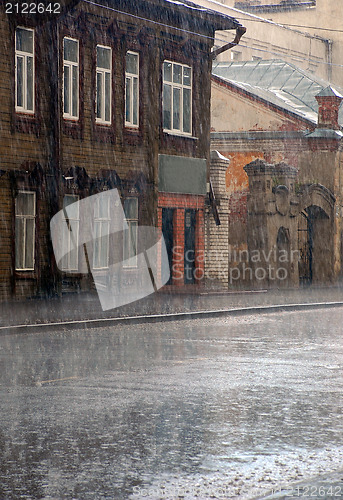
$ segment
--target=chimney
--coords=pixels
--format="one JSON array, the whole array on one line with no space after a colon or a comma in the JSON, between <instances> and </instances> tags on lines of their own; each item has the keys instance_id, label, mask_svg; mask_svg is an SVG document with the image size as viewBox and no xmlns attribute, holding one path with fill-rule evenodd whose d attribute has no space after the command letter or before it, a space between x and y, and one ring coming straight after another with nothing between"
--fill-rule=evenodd
<instances>
[{"instance_id":1,"label":"chimney","mask_svg":"<svg viewBox=\"0 0 343 500\"><path fill-rule=\"evenodd\" d=\"M318 103L318 128L338 130L341 128L338 121L338 113L341 102L343 100L343 96L330 86L324 89L318 94L315 97Z\"/></svg>"}]
</instances>

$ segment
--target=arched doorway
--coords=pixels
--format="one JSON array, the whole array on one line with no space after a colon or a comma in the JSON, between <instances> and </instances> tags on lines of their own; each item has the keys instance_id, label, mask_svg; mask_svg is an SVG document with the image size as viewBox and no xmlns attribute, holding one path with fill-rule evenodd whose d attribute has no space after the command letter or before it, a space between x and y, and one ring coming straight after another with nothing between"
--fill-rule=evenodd
<instances>
[{"instance_id":1,"label":"arched doorway","mask_svg":"<svg viewBox=\"0 0 343 500\"><path fill-rule=\"evenodd\" d=\"M299 278L299 283L303 285L309 285L314 282L324 282L330 280L332 272L332 262L331 247L332 233L329 215L320 207L316 205L310 205L301 211L298 220L298 242L299 258L298 262Z\"/></svg>"}]
</instances>

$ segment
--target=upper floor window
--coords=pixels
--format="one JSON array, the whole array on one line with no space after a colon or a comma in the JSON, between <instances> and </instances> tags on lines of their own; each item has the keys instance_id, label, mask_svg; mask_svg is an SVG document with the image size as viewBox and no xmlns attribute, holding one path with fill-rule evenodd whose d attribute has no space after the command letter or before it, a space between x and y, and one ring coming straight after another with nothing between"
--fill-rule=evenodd
<instances>
[{"instance_id":1,"label":"upper floor window","mask_svg":"<svg viewBox=\"0 0 343 500\"><path fill-rule=\"evenodd\" d=\"M125 87L125 125L129 127L139 127L139 54L134 52L128 51L126 54L126 65L125 76L126 80Z\"/></svg>"},{"instance_id":2,"label":"upper floor window","mask_svg":"<svg viewBox=\"0 0 343 500\"><path fill-rule=\"evenodd\" d=\"M64 82L63 89L63 116L68 119L78 119L79 113L79 44L78 40L65 37L63 41L63 78Z\"/></svg>"},{"instance_id":3,"label":"upper floor window","mask_svg":"<svg viewBox=\"0 0 343 500\"><path fill-rule=\"evenodd\" d=\"M189 66L168 61L164 61L163 66L163 127L165 131L186 134L191 134L192 112L192 68Z\"/></svg>"},{"instance_id":4,"label":"upper floor window","mask_svg":"<svg viewBox=\"0 0 343 500\"><path fill-rule=\"evenodd\" d=\"M35 249L35 229L36 207L36 196L35 192L24 191L20 191L15 200L15 266L16 270L34 270L35 258L34 259Z\"/></svg>"},{"instance_id":5,"label":"upper floor window","mask_svg":"<svg viewBox=\"0 0 343 500\"><path fill-rule=\"evenodd\" d=\"M79 228L80 219L79 214L79 196L70 194L65 194L63 201L63 209L65 224L63 225L62 240L64 255L62 262L62 269L66 271L73 271L78 270L78 250Z\"/></svg>"},{"instance_id":6,"label":"upper floor window","mask_svg":"<svg viewBox=\"0 0 343 500\"><path fill-rule=\"evenodd\" d=\"M96 121L100 123L111 124L111 100L112 86L111 82L112 76L112 48L98 45L97 50L96 84Z\"/></svg>"},{"instance_id":7,"label":"upper floor window","mask_svg":"<svg viewBox=\"0 0 343 500\"><path fill-rule=\"evenodd\" d=\"M34 114L34 31L31 29L19 27L16 29L15 40L15 103L16 111Z\"/></svg>"},{"instance_id":8,"label":"upper floor window","mask_svg":"<svg viewBox=\"0 0 343 500\"><path fill-rule=\"evenodd\" d=\"M104 269L109 267L109 240L110 218L110 213L109 198L99 196L96 201L94 217L94 239L93 262L93 269Z\"/></svg>"}]
</instances>

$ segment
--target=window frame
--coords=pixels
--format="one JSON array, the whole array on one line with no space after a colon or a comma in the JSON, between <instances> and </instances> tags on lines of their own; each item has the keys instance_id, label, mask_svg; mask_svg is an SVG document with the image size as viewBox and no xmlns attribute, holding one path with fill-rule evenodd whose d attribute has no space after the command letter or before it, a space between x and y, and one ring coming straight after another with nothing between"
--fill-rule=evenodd
<instances>
[{"instance_id":1,"label":"window frame","mask_svg":"<svg viewBox=\"0 0 343 500\"><path fill-rule=\"evenodd\" d=\"M14 211L15 221L15 235L14 239L15 249L14 255L15 267L15 272L30 271L35 271L36 261L35 255L36 249L36 224L37 208L36 204L37 202L37 198L36 191L31 191L23 189L18 191L15 200L15 207ZM21 214L17 214L17 200L19 194L28 194L33 195L34 203L33 202L34 211L33 215ZM26 244L26 220L33 220L33 224L32 253L32 257L33 267L25 267L26 255L27 255ZM17 267L17 251L18 239L17 241L18 234L16 224L17 219L24 221L23 232L23 250L22 261L23 267Z\"/></svg>"},{"instance_id":2,"label":"window frame","mask_svg":"<svg viewBox=\"0 0 343 500\"><path fill-rule=\"evenodd\" d=\"M139 210L139 196L129 196L124 199L123 207L127 228L123 232L123 268L128 269L136 269L138 266L138 254L137 250L138 246L138 232ZM136 244L137 246L135 255L131 257L129 255L125 255L126 245L127 240L126 239L126 235L129 234L129 243L127 246L128 251L131 247L131 228L133 223L136 224L135 228L135 232ZM136 200L137 206L137 213L135 218L128 218L125 212L125 200ZM130 265L124 263L133 260L134 258L134 263Z\"/></svg>"},{"instance_id":3,"label":"window frame","mask_svg":"<svg viewBox=\"0 0 343 500\"><path fill-rule=\"evenodd\" d=\"M109 197L105 197L107 204L107 217L100 217L99 212L99 202L101 201L101 197L98 197L97 201L96 199L95 212L93 218L93 236L94 238L93 249L92 268L97 271L109 269L109 234L111 218L110 215L110 210ZM107 246L106 261L106 265L102 265L101 258L102 253L101 248L101 242L98 250L98 258L96 263L96 241L98 238L100 242L106 237ZM106 236L102 236L102 229L105 224L108 224L108 228ZM95 231L96 223L98 223L100 228L100 236L96 237Z\"/></svg>"},{"instance_id":4,"label":"window frame","mask_svg":"<svg viewBox=\"0 0 343 500\"><path fill-rule=\"evenodd\" d=\"M35 86L36 82L35 75L35 31L33 28L29 28L25 26L17 26L15 30L15 74L15 111L18 113L23 113L29 115L35 115ZM17 29L33 32L33 44L32 53L31 53L17 49ZM27 60L30 56L32 59L32 74L33 72L32 81L32 109L27 109ZM24 60L23 69L23 80L22 84L23 102L23 106L18 106L17 102L18 94L18 67L17 60L20 56Z\"/></svg>"},{"instance_id":5,"label":"window frame","mask_svg":"<svg viewBox=\"0 0 343 500\"><path fill-rule=\"evenodd\" d=\"M70 264L70 251L71 253L70 246L70 231L68 231L69 235L68 240L68 252L67 254L68 266L64 266L64 256L62 263L62 272L74 272L79 270L79 234L80 220L80 216L79 205L78 208L78 218L69 218L71 217L66 218L64 212L64 201L65 197L72 197L76 200L72 203L80 202L80 196L76 194L72 193L65 193L62 200L63 220L66 222L72 221L77 223L77 228L76 237L77 239L75 253L76 251L76 267L72 267ZM63 245L64 247L64 240Z\"/></svg>"},{"instance_id":6,"label":"window frame","mask_svg":"<svg viewBox=\"0 0 343 500\"><path fill-rule=\"evenodd\" d=\"M187 64L170 60L171 59L164 59L162 63L162 122L163 132L183 136L191 137L193 129L193 121L192 123L193 115L193 67ZM171 87L171 128L165 127L164 122L165 100L165 86L167 85ZM184 103L184 90L190 90L190 110L189 115L190 131L184 131L184 115L183 111ZM180 128L174 128L174 89L179 89L181 93L179 114L180 118ZM182 67L182 83L173 82L174 69L174 65ZM169 63L173 66L171 70L172 76L172 81L165 80L164 71L164 67L165 63ZM190 85L185 85L183 82L184 68L190 69Z\"/></svg>"},{"instance_id":7,"label":"window frame","mask_svg":"<svg viewBox=\"0 0 343 500\"><path fill-rule=\"evenodd\" d=\"M79 39L74 38L69 36L64 36L62 41L63 63L62 88L62 96L63 118L69 121L78 121L80 117L80 43ZM77 50L78 58L77 62L65 59L64 50L64 44L65 40L71 40L77 43ZM73 115L70 111L72 112L72 105L73 83L73 67L77 67L77 115ZM65 104L65 68L67 65L69 68L69 77L68 81L69 87L69 112L65 112L64 106Z\"/></svg>"},{"instance_id":8,"label":"window frame","mask_svg":"<svg viewBox=\"0 0 343 500\"><path fill-rule=\"evenodd\" d=\"M140 125L140 119L139 115L140 105L140 93L139 89L140 83L140 56L139 52L131 50L127 50L125 54L125 102L124 106L125 116L125 127L130 128L139 129ZM137 73L131 73L127 71L127 67L126 60L127 54L131 54L137 56ZM133 117L134 115L134 100L133 96L134 80L136 80L137 96L137 110L136 108L137 123L134 123ZM130 108L129 110L130 120L127 120L127 112L126 114L127 106L127 81L129 78L130 94Z\"/></svg>"},{"instance_id":9,"label":"window frame","mask_svg":"<svg viewBox=\"0 0 343 500\"><path fill-rule=\"evenodd\" d=\"M100 44L96 44L96 52L95 56L96 60L95 97L95 120L97 124L106 125L112 125L112 88L113 68L113 64L112 60L113 54L112 47ZM110 50L110 69L100 67L98 64L97 49L98 47ZM102 83L103 89L102 96L103 104L101 112L102 112L102 116L100 119L97 115L98 104L97 100L98 96L98 74L102 74ZM109 101L110 118L108 122L105 118L106 98L106 94L104 82L105 82L105 74L109 74L110 89L109 94Z\"/></svg>"}]
</instances>

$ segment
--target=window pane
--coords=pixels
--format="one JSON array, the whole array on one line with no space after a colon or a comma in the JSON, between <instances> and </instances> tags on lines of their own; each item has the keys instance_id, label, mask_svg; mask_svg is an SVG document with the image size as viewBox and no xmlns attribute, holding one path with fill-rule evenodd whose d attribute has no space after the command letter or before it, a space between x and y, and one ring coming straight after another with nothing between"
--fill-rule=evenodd
<instances>
[{"instance_id":1,"label":"window pane","mask_svg":"<svg viewBox=\"0 0 343 500\"><path fill-rule=\"evenodd\" d=\"M108 198L100 198L102 197L98 198L98 217L101 219L105 219L109 217L109 203Z\"/></svg>"},{"instance_id":2,"label":"window pane","mask_svg":"<svg viewBox=\"0 0 343 500\"><path fill-rule=\"evenodd\" d=\"M23 102L23 65L24 59L21 57L17 57L16 61L17 67L16 66L17 74L16 72L17 82L17 86L16 84L17 91L17 95L16 99L17 99L16 105L20 107L23 107L24 103Z\"/></svg>"},{"instance_id":3,"label":"window pane","mask_svg":"<svg viewBox=\"0 0 343 500\"><path fill-rule=\"evenodd\" d=\"M94 224L94 233L93 262L93 267L97 268L99 267L100 253L100 234L101 236L100 227L100 222L95 221Z\"/></svg>"},{"instance_id":4,"label":"window pane","mask_svg":"<svg viewBox=\"0 0 343 500\"><path fill-rule=\"evenodd\" d=\"M183 70L183 84L187 86L191 86L191 68L188 67L184 67Z\"/></svg>"},{"instance_id":5,"label":"window pane","mask_svg":"<svg viewBox=\"0 0 343 500\"><path fill-rule=\"evenodd\" d=\"M111 69L111 49L98 46L97 47L97 65L99 68L110 69Z\"/></svg>"},{"instance_id":6,"label":"window pane","mask_svg":"<svg viewBox=\"0 0 343 500\"><path fill-rule=\"evenodd\" d=\"M22 51L30 53L33 53L33 31L21 28L17 28L16 31L16 49Z\"/></svg>"},{"instance_id":7,"label":"window pane","mask_svg":"<svg viewBox=\"0 0 343 500\"><path fill-rule=\"evenodd\" d=\"M64 60L75 62L77 63L78 61L78 41L76 40L72 40L65 38L64 41Z\"/></svg>"},{"instance_id":8,"label":"window pane","mask_svg":"<svg viewBox=\"0 0 343 500\"><path fill-rule=\"evenodd\" d=\"M16 218L15 223L15 261L16 269L22 269L24 264L24 223L25 225L24 219L20 218Z\"/></svg>"},{"instance_id":9,"label":"window pane","mask_svg":"<svg viewBox=\"0 0 343 500\"><path fill-rule=\"evenodd\" d=\"M69 269L73 269L74 270L78 269L78 239L79 225L79 221L77 220L71 220L70 222L69 243L69 266L68 264Z\"/></svg>"},{"instance_id":10,"label":"window pane","mask_svg":"<svg viewBox=\"0 0 343 500\"><path fill-rule=\"evenodd\" d=\"M129 53L129 51L126 55L126 72L129 73L134 74L138 74L138 54Z\"/></svg>"},{"instance_id":11,"label":"window pane","mask_svg":"<svg viewBox=\"0 0 343 500\"><path fill-rule=\"evenodd\" d=\"M129 224L130 236L130 241L131 245L130 252L130 257L136 256L137 254L137 222L132 222Z\"/></svg>"},{"instance_id":12,"label":"window pane","mask_svg":"<svg viewBox=\"0 0 343 500\"><path fill-rule=\"evenodd\" d=\"M25 254L25 260L24 267L27 269L33 269L34 267L34 229L35 223L34 219L26 219L26 231Z\"/></svg>"},{"instance_id":13,"label":"window pane","mask_svg":"<svg viewBox=\"0 0 343 500\"><path fill-rule=\"evenodd\" d=\"M33 62L33 58L31 57L27 57L27 109L29 110L33 110Z\"/></svg>"},{"instance_id":14,"label":"window pane","mask_svg":"<svg viewBox=\"0 0 343 500\"><path fill-rule=\"evenodd\" d=\"M189 133L191 132L191 90L189 89L184 89L183 94L183 131Z\"/></svg>"},{"instance_id":15,"label":"window pane","mask_svg":"<svg viewBox=\"0 0 343 500\"><path fill-rule=\"evenodd\" d=\"M64 113L68 113L69 115L70 109L69 88L70 84L70 70L69 66L64 66Z\"/></svg>"},{"instance_id":16,"label":"window pane","mask_svg":"<svg viewBox=\"0 0 343 500\"><path fill-rule=\"evenodd\" d=\"M135 256L134 262L130 262L130 265L136 265L137 261L137 222L129 222L128 226L128 230L124 231L123 250L123 260L127 260Z\"/></svg>"},{"instance_id":17,"label":"window pane","mask_svg":"<svg viewBox=\"0 0 343 500\"><path fill-rule=\"evenodd\" d=\"M125 217L128 219L138 219L138 198L133 197L131 198L126 198L124 201L124 209Z\"/></svg>"},{"instance_id":18,"label":"window pane","mask_svg":"<svg viewBox=\"0 0 343 500\"><path fill-rule=\"evenodd\" d=\"M16 198L16 204L15 202L16 212L15 210L16 215L23 215L34 216L35 214L35 205L34 207L35 198L34 193L18 193L17 197Z\"/></svg>"},{"instance_id":19,"label":"window pane","mask_svg":"<svg viewBox=\"0 0 343 500\"><path fill-rule=\"evenodd\" d=\"M174 64L173 67L173 82L176 83L181 84L182 82L182 66L180 65Z\"/></svg>"},{"instance_id":20,"label":"window pane","mask_svg":"<svg viewBox=\"0 0 343 500\"><path fill-rule=\"evenodd\" d=\"M173 129L181 130L180 129L180 102L181 90L178 88L174 88L173 91Z\"/></svg>"},{"instance_id":21,"label":"window pane","mask_svg":"<svg viewBox=\"0 0 343 500\"><path fill-rule=\"evenodd\" d=\"M78 219L79 217L79 204L75 202L79 201L78 200L78 196L76 195L65 195L63 201L63 209L68 208L65 215L70 219Z\"/></svg>"},{"instance_id":22,"label":"window pane","mask_svg":"<svg viewBox=\"0 0 343 500\"><path fill-rule=\"evenodd\" d=\"M138 80L139 79L135 78L133 80L133 123L134 125L138 125Z\"/></svg>"},{"instance_id":23,"label":"window pane","mask_svg":"<svg viewBox=\"0 0 343 500\"><path fill-rule=\"evenodd\" d=\"M105 75L105 121L109 122L111 118L111 109L110 111L111 105L110 107L111 99L111 82L110 73L106 72Z\"/></svg>"},{"instance_id":24,"label":"window pane","mask_svg":"<svg viewBox=\"0 0 343 500\"><path fill-rule=\"evenodd\" d=\"M69 254L70 244L69 240L70 234L67 225L63 225L61 230L62 234L61 236L62 240L62 247L63 257L61 262L62 268L63 269L69 269L69 257L68 252Z\"/></svg>"},{"instance_id":25,"label":"window pane","mask_svg":"<svg viewBox=\"0 0 343 500\"><path fill-rule=\"evenodd\" d=\"M165 81L172 82L172 63L168 62L164 62L163 65L163 80Z\"/></svg>"},{"instance_id":26,"label":"window pane","mask_svg":"<svg viewBox=\"0 0 343 500\"><path fill-rule=\"evenodd\" d=\"M127 122L131 122L131 116L130 112L131 104L131 78L127 77L126 80L126 92L125 111L125 119Z\"/></svg>"},{"instance_id":27,"label":"window pane","mask_svg":"<svg viewBox=\"0 0 343 500\"><path fill-rule=\"evenodd\" d=\"M102 233L104 236L103 235L101 239L100 250L100 267L108 267L108 254L109 236L108 238L109 225L107 222L103 222L102 225Z\"/></svg>"},{"instance_id":28,"label":"window pane","mask_svg":"<svg viewBox=\"0 0 343 500\"><path fill-rule=\"evenodd\" d=\"M171 86L169 85L164 84L163 87L163 127L170 130L171 128Z\"/></svg>"},{"instance_id":29,"label":"window pane","mask_svg":"<svg viewBox=\"0 0 343 500\"><path fill-rule=\"evenodd\" d=\"M101 118L102 116L102 73L98 72L97 73L97 81L96 96L97 94L96 101L96 114L97 118Z\"/></svg>"},{"instance_id":30,"label":"window pane","mask_svg":"<svg viewBox=\"0 0 343 500\"><path fill-rule=\"evenodd\" d=\"M72 70L72 75L73 79L72 84L72 88L73 92L72 97L72 116L78 116L78 67L73 65Z\"/></svg>"}]
</instances>

